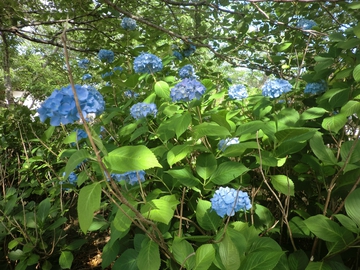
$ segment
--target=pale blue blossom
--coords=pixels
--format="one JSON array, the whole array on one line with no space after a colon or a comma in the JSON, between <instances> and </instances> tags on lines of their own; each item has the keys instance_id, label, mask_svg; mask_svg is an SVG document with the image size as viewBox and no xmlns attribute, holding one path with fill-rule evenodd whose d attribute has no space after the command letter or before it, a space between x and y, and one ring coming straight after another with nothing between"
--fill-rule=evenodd
<instances>
[{"instance_id":1,"label":"pale blue blossom","mask_svg":"<svg viewBox=\"0 0 360 270\"><path fill-rule=\"evenodd\" d=\"M270 80L265 83L262 89L262 92L263 96L267 96L271 98L276 98L280 96L284 93L290 92L292 87L292 85L287 81L283 79L273 79L275 80Z\"/></svg>"},{"instance_id":2,"label":"pale blue blossom","mask_svg":"<svg viewBox=\"0 0 360 270\"><path fill-rule=\"evenodd\" d=\"M163 66L162 62L160 58L150 53L142 53L142 54L135 58L133 66L135 72L138 73L154 73L162 70Z\"/></svg>"}]
</instances>

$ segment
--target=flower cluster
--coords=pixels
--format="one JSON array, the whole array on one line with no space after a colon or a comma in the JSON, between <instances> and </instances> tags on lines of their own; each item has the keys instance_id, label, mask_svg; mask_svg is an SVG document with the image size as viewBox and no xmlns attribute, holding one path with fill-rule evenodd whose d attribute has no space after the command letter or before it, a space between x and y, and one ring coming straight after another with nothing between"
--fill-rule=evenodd
<instances>
[{"instance_id":1,"label":"flower cluster","mask_svg":"<svg viewBox=\"0 0 360 270\"><path fill-rule=\"evenodd\" d=\"M160 58L150 53L142 53L137 57L135 59L133 65L134 69L136 73L154 73L162 70L163 66L162 62Z\"/></svg>"},{"instance_id":2,"label":"flower cluster","mask_svg":"<svg viewBox=\"0 0 360 270\"><path fill-rule=\"evenodd\" d=\"M300 19L297 24L297 28L299 28L305 30L310 30L315 26L318 24L312 20L304 19Z\"/></svg>"},{"instance_id":3,"label":"flower cluster","mask_svg":"<svg viewBox=\"0 0 360 270\"><path fill-rule=\"evenodd\" d=\"M133 105L130 109L130 113L133 118L138 119L146 118L147 116L151 115L155 117L156 117L157 112L157 108L155 104L153 103L148 104L150 103L139 102L139 103Z\"/></svg>"},{"instance_id":4,"label":"flower cluster","mask_svg":"<svg viewBox=\"0 0 360 270\"><path fill-rule=\"evenodd\" d=\"M88 69L90 64L90 60L88 59L82 59L78 61L78 64L79 68L84 69Z\"/></svg>"},{"instance_id":5,"label":"flower cluster","mask_svg":"<svg viewBox=\"0 0 360 270\"><path fill-rule=\"evenodd\" d=\"M239 142L239 138L235 137L233 138L228 138L220 140L218 144L218 149L222 151L225 151L226 148L231 145L237 144L241 143Z\"/></svg>"},{"instance_id":6,"label":"flower cluster","mask_svg":"<svg viewBox=\"0 0 360 270\"><path fill-rule=\"evenodd\" d=\"M175 56L178 60L182 60L184 57L188 57L192 55L196 50L196 46L192 44L189 44L186 48L180 51L176 50L173 51L173 56ZM175 49L179 49L178 46L175 45L174 47Z\"/></svg>"},{"instance_id":7,"label":"flower cluster","mask_svg":"<svg viewBox=\"0 0 360 270\"><path fill-rule=\"evenodd\" d=\"M194 79L185 78L185 79L180 82L177 84L171 89L170 96L171 97L173 102L182 101L190 101L196 98L196 99L200 99L201 96L205 93L206 89L204 85L198 81Z\"/></svg>"},{"instance_id":8,"label":"flower cluster","mask_svg":"<svg viewBox=\"0 0 360 270\"><path fill-rule=\"evenodd\" d=\"M178 51L173 51L173 56L175 56L178 60L182 61L180 60L183 60L183 56L182 53L181 53Z\"/></svg>"},{"instance_id":9,"label":"flower cluster","mask_svg":"<svg viewBox=\"0 0 360 270\"><path fill-rule=\"evenodd\" d=\"M50 124L53 126L58 126L61 124L66 124L73 123L80 119L76 106L73 94L71 84L63 88L54 90L52 94L43 102L38 110L39 116L41 121L44 122L48 118L50 118ZM75 85L75 89L77 94L82 112L85 117L89 114L93 113L97 115L101 114L104 110L105 104L104 100L102 96L93 86L83 85Z\"/></svg>"},{"instance_id":10,"label":"flower cluster","mask_svg":"<svg viewBox=\"0 0 360 270\"><path fill-rule=\"evenodd\" d=\"M116 66L118 67L114 67L113 69L114 73L116 71L122 72L123 70L124 69L120 66Z\"/></svg>"},{"instance_id":11,"label":"flower cluster","mask_svg":"<svg viewBox=\"0 0 360 270\"><path fill-rule=\"evenodd\" d=\"M128 184L133 185L137 184L139 181L144 182L145 180L145 171L141 170L139 171L133 171L127 172L123 174L111 174L111 177L117 181L125 180Z\"/></svg>"},{"instance_id":12,"label":"flower cluster","mask_svg":"<svg viewBox=\"0 0 360 270\"><path fill-rule=\"evenodd\" d=\"M179 71L179 77L182 79L189 78L191 79L196 78L195 73L194 67L191 65L190 64L183 66Z\"/></svg>"},{"instance_id":13,"label":"flower cluster","mask_svg":"<svg viewBox=\"0 0 360 270\"><path fill-rule=\"evenodd\" d=\"M88 138L88 136L85 130L81 129L77 129L73 130L76 131L77 135L77 141L80 141L82 139Z\"/></svg>"},{"instance_id":14,"label":"flower cluster","mask_svg":"<svg viewBox=\"0 0 360 270\"><path fill-rule=\"evenodd\" d=\"M98 54L98 58L103 62L112 63L114 60L114 54L111 50L101 49Z\"/></svg>"},{"instance_id":15,"label":"flower cluster","mask_svg":"<svg viewBox=\"0 0 360 270\"><path fill-rule=\"evenodd\" d=\"M217 190L216 190L212 199L210 199L212 209L215 210L218 215L223 218L226 215L230 216L234 216L236 211L245 210L249 210L252 206L247 192L239 191L232 188L226 187L221 187Z\"/></svg>"},{"instance_id":16,"label":"flower cluster","mask_svg":"<svg viewBox=\"0 0 360 270\"><path fill-rule=\"evenodd\" d=\"M82 76L82 80L90 80L92 77L92 75L90 74L85 74Z\"/></svg>"},{"instance_id":17,"label":"flower cluster","mask_svg":"<svg viewBox=\"0 0 360 270\"><path fill-rule=\"evenodd\" d=\"M77 175L73 172L71 172L68 177L68 182L69 180L70 184L75 185L75 183L77 180ZM64 171L62 176L64 177L65 176L65 172ZM60 183L61 184L63 184L62 180Z\"/></svg>"},{"instance_id":18,"label":"flower cluster","mask_svg":"<svg viewBox=\"0 0 360 270\"><path fill-rule=\"evenodd\" d=\"M231 99L240 100L244 99L248 97L248 94L245 86L243 85L233 85L229 87L228 94Z\"/></svg>"},{"instance_id":19,"label":"flower cluster","mask_svg":"<svg viewBox=\"0 0 360 270\"><path fill-rule=\"evenodd\" d=\"M305 94L318 94L322 93L326 91L327 86L324 80L323 80L319 82L309 83L307 84L304 91Z\"/></svg>"},{"instance_id":20,"label":"flower cluster","mask_svg":"<svg viewBox=\"0 0 360 270\"><path fill-rule=\"evenodd\" d=\"M136 21L134 19L126 17L125 16L122 20L121 25L122 28L126 30L135 30L137 25L136 26Z\"/></svg>"},{"instance_id":21,"label":"flower cluster","mask_svg":"<svg viewBox=\"0 0 360 270\"><path fill-rule=\"evenodd\" d=\"M271 98L276 98L280 96L281 94L286 93L291 91L292 85L287 81L283 79L274 79L276 80L271 80L266 82L263 87L262 90L262 92L263 96L267 96Z\"/></svg>"},{"instance_id":22,"label":"flower cluster","mask_svg":"<svg viewBox=\"0 0 360 270\"><path fill-rule=\"evenodd\" d=\"M125 97L130 98L135 98L135 99L140 96L139 94L133 91L129 90L128 90L124 92Z\"/></svg>"}]
</instances>

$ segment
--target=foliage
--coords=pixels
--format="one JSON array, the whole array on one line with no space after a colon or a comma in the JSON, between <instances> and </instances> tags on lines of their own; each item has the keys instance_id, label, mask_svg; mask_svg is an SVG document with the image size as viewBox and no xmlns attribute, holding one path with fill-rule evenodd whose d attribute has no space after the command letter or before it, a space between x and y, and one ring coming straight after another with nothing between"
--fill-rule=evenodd
<instances>
[{"instance_id":1,"label":"foliage","mask_svg":"<svg viewBox=\"0 0 360 270\"><path fill-rule=\"evenodd\" d=\"M58 97L47 108L48 118L60 110L65 116L69 103L76 120L44 123L26 107L16 106L2 109L0 116L0 154L5 157L1 162L0 230L1 252L16 269L30 269L34 266L46 269L72 269L81 247L88 243L91 236L108 238L102 249L102 268L127 269L350 269L358 266L358 247L360 241L359 184L360 180L359 131L360 60L359 55L359 23L353 19L360 6L356 3L295 3L228 1L179 2L175 1L150 1L146 7L135 1L125 1L122 7L106 0L98 3L82 3L75 1L70 8L64 0L54 5L56 12L46 13L53 21L50 28L42 23L43 39L60 32L62 42L46 39L53 46L64 46L64 57L70 82L66 89L71 101L58 106L64 100ZM76 108L91 101L75 89L84 74L90 74L89 84L101 94L106 105L100 116L85 119ZM224 61L238 67L257 68L269 76L258 73L261 82L241 81ZM18 17L16 36L22 36L25 25L37 28L20 5L11 2L2 4L12 8ZM7 32L14 25L6 13L0 27ZM331 8L331 19L340 25L335 29L333 23L317 14ZM310 31L297 25L299 21L316 20ZM82 26L89 25L102 31L82 32ZM43 22L46 15L35 13L32 18ZM62 16L66 13L69 19L64 23ZM120 22L132 22L124 28ZM78 136L82 129L88 136Z\"/></svg>"}]
</instances>

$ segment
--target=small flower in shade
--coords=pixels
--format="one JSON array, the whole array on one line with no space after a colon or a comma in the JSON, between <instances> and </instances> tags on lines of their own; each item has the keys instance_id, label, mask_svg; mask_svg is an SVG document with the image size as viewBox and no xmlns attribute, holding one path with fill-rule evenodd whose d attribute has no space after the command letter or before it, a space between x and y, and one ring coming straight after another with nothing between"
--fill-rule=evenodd
<instances>
[{"instance_id":1,"label":"small flower in shade","mask_svg":"<svg viewBox=\"0 0 360 270\"><path fill-rule=\"evenodd\" d=\"M103 79L109 77L113 75L113 71L108 71L110 72L107 72L101 75Z\"/></svg>"},{"instance_id":2,"label":"small flower in shade","mask_svg":"<svg viewBox=\"0 0 360 270\"><path fill-rule=\"evenodd\" d=\"M118 67L114 67L113 70L116 71L122 72L123 70L124 69L120 66L116 66Z\"/></svg>"},{"instance_id":3,"label":"small flower in shade","mask_svg":"<svg viewBox=\"0 0 360 270\"><path fill-rule=\"evenodd\" d=\"M235 137L236 138L228 138L220 140L218 144L218 149L222 151L225 151L226 148L231 145L237 144L241 143L239 142L239 138Z\"/></svg>"},{"instance_id":4,"label":"small flower in shade","mask_svg":"<svg viewBox=\"0 0 360 270\"><path fill-rule=\"evenodd\" d=\"M210 199L212 208L222 219L226 215L230 216L234 216L237 211L244 210L242 211L249 210L252 206L247 192L239 191L232 188L226 187L221 187L217 190L216 190L212 199Z\"/></svg>"},{"instance_id":5,"label":"small flower in shade","mask_svg":"<svg viewBox=\"0 0 360 270\"><path fill-rule=\"evenodd\" d=\"M103 62L112 63L114 60L114 54L111 50L101 49L98 54L98 58Z\"/></svg>"},{"instance_id":6,"label":"small flower in shade","mask_svg":"<svg viewBox=\"0 0 360 270\"><path fill-rule=\"evenodd\" d=\"M307 83L307 84L304 91L305 94L320 94L326 91L327 86L325 81L323 80L319 82L309 83Z\"/></svg>"},{"instance_id":7,"label":"small flower in shade","mask_svg":"<svg viewBox=\"0 0 360 270\"><path fill-rule=\"evenodd\" d=\"M205 86L195 79L192 79L186 78L177 84L171 89L170 96L171 97L173 102L182 101L190 101L196 98L196 99L200 99L200 97L204 94L206 90Z\"/></svg>"},{"instance_id":8,"label":"small flower in shade","mask_svg":"<svg viewBox=\"0 0 360 270\"><path fill-rule=\"evenodd\" d=\"M77 175L73 172L71 172L68 177L69 178L67 178L70 183L70 184L74 185L77 180ZM64 177L65 176L65 172L64 171L62 176ZM63 182L59 182L62 184L63 184Z\"/></svg>"},{"instance_id":9,"label":"small flower in shade","mask_svg":"<svg viewBox=\"0 0 360 270\"><path fill-rule=\"evenodd\" d=\"M61 124L68 124L80 120L80 118L76 107L72 89L71 84L59 90L54 90L52 94L43 102L38 110L39 116L41 121L44 122L48 118L50 118L50 124L53 126L58 126ZM77 94L82 112L85 117L91 114L100 115L104 110L105 103L103 97L93 86L83 85L75 85L75 89Z\"/></svg>"},{"instance_id":10,"label":"small flower in shade","mask_svg":"<svg viewBox=\"0 0 360 270\"><path fill-rule=\"evenodd\" d=\"M80 141L82 139L88 138L88 136L85 130L81 129L75 129L75 130L77 134L77 141Z\"/></svg>"},{"instance_id":11,"label":"small flower in shade","mask_svg":"<svg viewBox=\"0 0 360 270\"><path fill-rule=\"evenodd\" d=\"M316 27L317 23L315 21L306 19L300 19L297 24L297 28L299 28L305 30L311 30L315 25Z\"/></svg>"},{"instance_id":12,"label":"small flower in shade","mask_svg":"<svg viewBox=\"0 0 360 270\"><path fill-rule=\"evenodd\" d=\"M195 78L195 74L194 67L191 65L190 64L183 66L179 71L179 76L181 79L190 78L190 79Z\"/></svg>"},{"instance_id":13,"label":"small flower in shade","mask_svg":"<svg viewBox=\"0 0 360 270\"><path fill-rule=\"evenodd\" d=\"M271 98L276 98L280 96L281 94L286 93L291 91L292 85L287 81L283 79L277 79L273 80L270 80L265 83L262 89L262 94L263 96L267 96Z\"/></svg>"},{"instance_id":14,"label":"small flower in shade","mask_svg":"<svg viewBox=\"0 0 360 270\"><path fill-rule=\"evenodd\" d=\"M137 25L136 26L136 21L134 19L126 17L125 16L122 20L121 25L122 28L126 30L135 30Z\"/></svg>"},{"instance_id":15,"label":"small flower in shade","mask_svg":"<svg viewBox=\"0 0 360 270\"><path fill-rule=\"evenodd\" d=\"M150 53L142 53L142 54L135 58L133 65L134 69L136 73L154 73L162 70L163 66L162 62L160 58Z\"/></svg>"},{"instance_id":16,"label":"small flower in shade","mask_svg":"<svg viewBox=\"0 0 360 270\"><path fill-rule=\"evenodd\" d=\"M90 60L88 59L82 59L78 61L78 64L79 68L84 69L88 69L90 64Z\"/></svg>"},{"instance_id":17,"label":"small flower in shade","mask_svg":"<svg viewBox=\"0 0 360 270\"><path fill-rule=\"evenodd\" d=\"M140 96L139 94L130 90L128 90L124 92L125 97L130 98L135 98L135 99Z\"/></svg>"},{"instance_id":18,"label":"small flower in shade","mask_svg":"<svg viewBox=\"0 0 360 270\"><path fill-rule=\"evenodd\" d=\"M196 50L196 46L192 44L189 44L188 48L187 48L183 50L183 55L186 57L188 57L192 55Z\"/></svg>"},{"instance_id":19,"label":"small flower in shade","mask_svg":"<svg viewBox=\"0 0 360 270\"><path fill-rule=\"evenodd\" d=\"M183 60L183 55L178 51L173 51L173 56L175 56L178 60L182 61L180 60Z\"/></svg>"},{"instance_id":20,"label":"small flower in shade","mask_svg":"<svg viewBox=\"0 0 360 270\"><path fill-rule=\"evenodd\" d=\"M90 74L85 74L82 76L82 80L90 80L92 77L92 75Z\"/></svg>"},{"instance_id":21,"label":"small flower in shade","mask_svg":"<svg viewBox=\"0 0 360 270\"><path fill-rule=\"evenodd\" d=\"M248 94L245 86L243 85L233 85L229 87L228 94L231 99L240 100L244 99L248 97Z\"/></svg>"},{"instance_id":22,"label":"small flower in shade","mask_svg":"<svg viewBox=\"0 0 360 270\"><path fill-rule=\"evenodd\" d=\"M151 115L154 117L156 117L157 112L157 108L155 104L153 103L145 103L142 102L135 104L130 108L130 113L133 118L138 119L146 118L146 117Z\"/></svg>"},{"instance_id":23,"label":"small flower in shade","mask_svg":"<svg viewBox=\"0 0 360 270\"><path fill-rule=\"evenodd\" d=\"M139 171L133 171L127 172L123 174L111 174L111 177L117 181L125 180L128 184L133 185L138 184L140 179L141 183L145 181L145 171L141 170Z\"/></svg>"}]
</instances>

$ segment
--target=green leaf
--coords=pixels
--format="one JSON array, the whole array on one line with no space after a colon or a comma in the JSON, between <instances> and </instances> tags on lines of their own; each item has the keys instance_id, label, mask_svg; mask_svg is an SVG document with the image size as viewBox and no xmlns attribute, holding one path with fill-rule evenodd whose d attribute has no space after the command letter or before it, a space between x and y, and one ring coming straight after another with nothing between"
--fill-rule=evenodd
<instances>
[{"instance_id":1,"label":"green leaf","mask_svg":"<svg viewBox=\"0 0 360 270\"><path fill-rule=\"evenodd\" d=\"M323 139L320 133L316 133L310 140L310 146L313 152L317 158L321 161L326 164L334 165L337 161L334 155L334 154L329 148L324 145Z\"/></svg>"},{"instance_id":2,"label":"green leaf","mask_svg":"<svg viewBox=\"0 0 360 270\"><path fill-rule=\"evenodd\" d=\"M159 246L154 242L147 238L143 240L142 246L137 258L137 265L139 269L140 270L159 270L160 268L161 262L160 257Z\"/></svg>"},{"instance_id":3,"label":"green leaf","mask_svg":"<svg viewBox=\"0 0 360 270\"><path fill-rule=\"evenodd\" d=\"M346 216L342 214L337 214L333 216L341 223L342 227L343 226L350 231L356 234L358 234L360 232L359 228L354 221L347 216Z\"/></svg>"},{"instance_id":4,"label":"green leaf","mask_svg":"<svg viewBox=\"0 0 360 270\"><path fill-rule=\"evenodd\" d=\"M307 142L299 142L291 141L287 141L285 142L280 144L275 150L274 155L278 158L285 157L290 154L296 153L302 150L307 144Z\"/></svg>"},{"instance_id":5,"label":"green leaf","mask_svg":"<svg viewBox=\"0 0 360 270\"><path fill-rule=\"evenodd\" d=\"M193 248L191 244L187 241L181 238L177 237L176 236L172 244L172 252L176 261L183 267L187 269L193 269L195 265L195 253Z\"/></svg>"},{"instance_id":6,"label":"green leaf","mask_svg":"<svg viewBox=\"0 0 360 270\"><path fill-rule=\"evenodd\" d=\"M163 167L159 163L152 151L142 144L137 146L124 146L119 148L112 151L105 157L103 159L106 165L113 171L119 173L124 173L130 171L144 170L156 167Z\"/></svg>"},{"instance_id":7,"label":"green leaf","mask_svg":"<svg viewBox=\"0 0 360 270\"><path fill-rule=\"evenodd\" d=\"M259 146L258 146L257 142L251 141L247 142L242 142L238 144L230 145L224 150L223 156L228 157L239 157L243 155L248 149L258 149Z\"/></svg>"},{"instance_id":8,"label":"green leaf","mask_svg":"<svg viewBox=\"0 0 360 270\"><path fill-rule=\"evenodd\" d=\"M171 148L167 154L167 160L170 167L176 163L180 161L186 157L192 151L192 147L189 145L183 144L185 145L177 145Z\"/></svg>"},{"instance_id":9,"label":"green leaf","mask_svg":"<svg viewBox=\"0 0 360 270\"><path fill-rule=\"evenodd\" d=\"M335 242L340 241L338 240L342 238L341 230L340 226L335 222L324 216L319 214L319 215L314 216L307 218L309 219L304 220L304 222L309 229L313 233L319 238L325 241L331 242Z\"/></svg>"},{"instance_id":10,"label":"green leaf","mask_svg":"<svg viewBox=\"0 0 360 270\"><path fill-rule=\"evenodd\" d=\"M100 208L101 192L101 184L98 182L96 182L84 187L80 190L77 207L80 228L85 234L92 223L94 211L98 210Z\"/></svg>"},{"instance_id":11,"label":"green leaf","mask_svg":"<svg viewBox=\"0 0 360 270\"><path fill-rule=\"evenodd\" d=\"M174 169L167 171L163 172L170 175L174 178L175 182L176 180L178 181L183 185L190 188L198 185L200 182L193 174L190 168L188 167L183 167L185 168L178 169Z\"/></svg>"},{"instance_id":12,"label":"green leaf","mask_svg":"<svg viewBox=\"0 0 360 270\"><path fill-rule=\"evenodd\" d=\"M241 270L253 270L274 269L274 266L275 267L284 253L283 251L259 251L252 253L248 254L245 258L245 260L241 268Z\"/></svg>"},{"instance_id":13,"label":"green leaf","mask_svg":"<svg viewBox=\"0 0 360 270\"><path fill-rule=\"evenodd\" d=\"M282 193L288 196L294 196L294 184L292 180L285 175L271 175L270 178L271 178L271 182L274 187L277 191Z\"/></svg>"},{"instance_id":14,"label":"green leaf","mask_svg":"<svg viewBox=\"0 0 360 270\"><path fill-rule=\"evenodd\" d=\"M18 249L14 251L10 251L8 254L9 259L13 261L19 260L25 257L26 256L24 252L22 250Z\"/></svg>"},{"instance_id":15,"label":"green leaf","mask_svg":"<svg viewBox=\"0 0 360 270\"><path fill-rule=\"evenodd\" d=\"M332 270L332 268L325 262L310 262L305 269L306 270Z\"/></svg>"},{"instance_id":16,"label":"green leaf","mask_svg":"<svg viewBox=\"0 0 360 270\"><path fill-rule=\"evenodd\" d=\"M328 130L336 133L341 129L344 127L348 120L346 115L342 113L341 113L325 118L322 123L322 127L326 130Z\"/></svg>"},{"instance_id":17,"label":"green leaf","mask_svg":"<svg viewBox=\"0 0 360 270\"><path fill-rule=\"evenodd\" d=\"M168 196L164 196L159 199L154 199L149 202L148 202L142 207L141 211L144 217L148 218L155 221L161 222L165 224L169 224L169 223L173 217L174 211L179 202L175 197L175 195L166 195Z\"/></svg>"},{"instance_id":18,"label":"green leaf","mask_svg":"<svg viewBox=\"0 0 360 270\"><path fill-rule=\"evenodd\" d=\"M295 238L307 238L311 236L311 233L309 229L305 224L303 219L301 217L297 216L295 216L289 221L289 225L293 236Z\"/></svg>"},{"instance_id":19,"label":"green leaf","mask_svg":"<svg viewBox=\"0 0 360 270\"><path fill-rule=\"evenodd\" d=\"M351 9L360 9L360 2L354 2L352 3L351 3L347 6Z\"/></svg>"},{"instance_id":20,"label":"green leaf","mask_svg":"<svg viewBox=\"0 0 360 270\"><path fill-rule=\"evenodd\" d=\"M248 171L250 170L242 164L243 163L228 161L230 162L225 162L220 164L214 173L210 178L210 181L214 183L219 185L223 185L227 184L233 180L234 179Z\"/></svg>"},{"instance_id":21,"label":"green leaf","mask_svg":"<svg viewBox=\"0 0 360 270\"><path fill-rule=\"evenodd\" d=\"M50 200L51 199L47 198L40 202L40 203L37 210L37 217L38 221L40 221L42 225L48 216L50 211L51 204L50 206Z\"/></svg>"},{"instance_id":22,"label":"green leaf","mask_svg":"<svg viewBox=\"0 0 360 270\"><path fill-rule=\"evenodd\" d=\"M192 118L190 113L188 112L183 113L180 118L179 116L176 120L175 131L177 138L179 138L188 128L192 121Z\"/></svg>"},{"instance_id":23,"label":"green leaf","mask_svg":"<svg viewBox=\"0 0 360 270\"><path fill-rule=\"evenodd\" d=\"M103 248L101 257L102 259L101 265L102 269L106 268L108 266L115 260L119 253L120 249L120 245L119 241L117 241L113 243L108 242Z\"/></svg>"},{"instance_id":24,"label":"green leaf","mask_svg":"<svg viewBox=\"0 0 360 270\"><path fill-rule=\"evenodd\" d=\"M75 131L71 132L68 136L64 138L63 143L66 144L76 143L77 141L77 133L78 132Z\"/></svg>"},{"instance_id":25,"label":"green leaf","mask_svg":"<svg viewBox=\"0 0 360 270\"><path fill-rule=\"evenodd\" d=\"M156 95L162 98L166 99L170 99L170 89L168 83L167 83L163 81L157 81L154 86L154 88Z\"/></svg>"},{"instance_id":26,"label":"green leaf","mask_svg":"<svg viewBox=\"0 0 360 270\"><path fill-rule=\"evenodd\" d=\"M137 259L138 253L133 249L126 249L120 256L116 261L113 266L112 269L118 269L135 270L139 270L138 266L137 265Z\"/></svg>"},{"instance_id":27,"label":"green leaf","mask_svg":"<svg viewBox=\"0 0 360 270\"><path fill-rule=\"evenodd\" d=\"M356 66L353 71L353 76L355 81L358 82L360 81L360 64Z\"/></svg>"},{"instance_id":28,"label":"green leaf","mask_svg":"<svg viewBox=\"0 0 360 270\"><path fill-rule=\"evenodd\" d=\"M235 133L235 136L240 136L244 134L250 133L251 134L255 133L263 127L264 123L264 122L257 120L256 120L243 124L239 125Z\"/></svg>"},{"instance_id":29,"label":"green leaf","mask_svg":"<svg viewBox=\"0 0 360 270\"><path fill-rule=\"evenodd\" d=\"M226 232L222 240L219 244L219 253L221 260L221 261L224 266L226 270L232 270L239 269L240 265L240 255L236 247L236 246L230 237Z\"/></svg>"},{"instance_id":30,"label":"green leaf","mask_svg":"<svg viewBox=\"0 0 360 270\"><path fill-rule=\"evenodd\" d=\"M82 162L86 159L90 159L91 157L87 150L83 149L80 149L71 155L71 156L67 162L65 169L65 172L64 179L67 179L70 173L73 172L76 167Z\"/></svg>"},{"instance_id":31,"label":"green leaf","mask_svg":"<svg viewBox=\"0 0 360 270\"><path fill-rule=\"evenodd\" d=\"M275 48L277 52L281 52L284 51L289 48L292 44L291 42L286 42L276 45L276 47Z\"/></svg>"},{"instance_id":32,"label":"green leaf","mask_svg":"<svg viewBox=\"0 0 360 270\"><path fill-rule=\"evenodd\" d=\"M46 130L41 138L44 141L48 141L51 137L53 134L55 130L55 126L51 126Z\"/></svg>"},{"instance_id":33,"label":"green leaf","mask_svg":"<svg viewBox=\"0 0 360 270\"><path fill-rule=\"evenodd\" d=\"M62 270L63 269L71 269L71 268L73 261L74 257L72 253L69 251L62 251L59 258L59 264Z\"/></svg>"},{"instance_id":34,"label":"green leaf","mask_svg":"<svg viewBox=\"0 0 360 270\"><path fill-rule=\"evenodd\" d=\"M222 219L217 215L215 211L212 211L211 204L211 202L209 201L199 199L197 204L196 213L196 219L199 226L205 230L212 231L217 231L221 223Z\"/></svg>"},{"instance_id":35,"label":"green leaf","mask_svg":"<svg viewBox=\"0 0 360 270\"><path fill-rule=\"evenodd\" d=\"M309 262L309 260L306 254L303 250L297 250L289 255L288 260L290 269L295 270L301 270L305 269Z\"/></svg>"},{"instance_id":36,"label":"green leaf","mask_svg":"<svg viewBox=\"0 0 360 270\"><path fill-rule=\"evenodd\" d=\"M277 138L280 143L285 142L291 141L299 142L308 140L313 137L316 131L317 130L312 129L296 128L292 128L290 129L286 129L279 131L275 133L275 137Z\"/></svg>"},{"instance_id":37,"label":"green leaf","mask_svg":"<svg viewBox=\"0 0 360 270\"><path fill-rule=\"evenodd\" d=\"M132 223L132 218L136 217L135 216L135 213L127 206L123 204L119 207L122 209L118 209L116 213L115 217L113 221L113 225L115 228L117 230L121 232L125 232L129 230Z\"/></svg>"},{"instance_id":38,"label":"green leaf","mask_svg":"<svg viewBox=\"0 0 360 270\"><path fill-rule=\"evenodd\" d=\"M217 167L217 162L215 156L211 153L203 153L199 155L196 160L196 171L202 179L207 180L213 174Z\"/></svg>"},{"instance_id":39,"label":"green leaf","mask_svg":"<svg viewBox=\"0 0 360 270\"><path fill-rule=\"evenodd\" d=\"M348 196L345 201L345 207L347 215L360 227L360 213L359 209L360 201L360 188L358 188L348 195Z\"/></svg>"},{"instance_id":40,"label":"green leaf","mask_svg":"<svg viewBox=\"0 0 360 270\"><path fill-rule=\"evenodd\" d=\"M349 116L355 114L360 114L360 102L355 100L350 100L344 105L343 105L340 111L341 114L346 114L344 115Z\"/></svg>"},{"instance_id":41,"label":"green leaf","mask_svg":"<svg viewBox=\"0 0 360 270\"><path fill-rule=\"evenodd\" d=\"M343 42L339 42L337 45L338 48L344 49L346 50L351 49L359 45L360 43L360 39L356 38L349 38L349 39Z\"/></svg>"},{"instance_id":42,"label":"green leaf","mask_svg":"<svg viewBox=\"0 0 360 270\"><path fill-rule=\"evenodd\" d=\"M203 244L196 250L195 261L195 265L194 270L208 270L214 259L215 255L215 250L213 245L211 244Z\"/></svg>"},{"instance_id":43,"label":"green leaf","mask_svg":"<svg viewBox=\"0 0 360 270\"><path fill-rule=\"evenodd\" d=\"M224 127L212 122L210 123L206 122L196 126L195 125L193 129L194 135L195 140L196 140L202 137L207 136L222 137L226 137L231 136L227 128Z\"/></svg>"}]
</instances>

